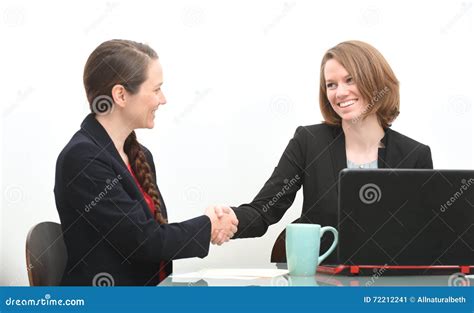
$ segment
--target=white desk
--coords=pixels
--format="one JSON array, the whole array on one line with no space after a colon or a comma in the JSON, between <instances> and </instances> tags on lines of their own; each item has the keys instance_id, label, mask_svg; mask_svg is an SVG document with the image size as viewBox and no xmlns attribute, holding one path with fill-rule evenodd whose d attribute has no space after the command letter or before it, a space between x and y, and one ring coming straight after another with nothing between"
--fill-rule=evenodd
<instances>
[{"instance_id":1,"label":"white desk","mask_svg":"<svg viewBox=\"0 0 474 313\"><path fill-rule=\"evenodd\" d=\"M318 274L314 276L304 277L297 277L289 275L280 276L272 278L243 279L213 278L196 278L187 280L182 278L174 279L172 275L159 284L159 286L274 286L278 287L289 286L380 286L449 286L450 275L397 276L381 275L376 274L369 276L350 276L323 274ZM470 278L465 278L469 283L470 286L474 286L474 279ZM276 268L275 264L269 264L268 268ZM284 267L280 263L277 268Z\"/></svg>"}]
</instances>

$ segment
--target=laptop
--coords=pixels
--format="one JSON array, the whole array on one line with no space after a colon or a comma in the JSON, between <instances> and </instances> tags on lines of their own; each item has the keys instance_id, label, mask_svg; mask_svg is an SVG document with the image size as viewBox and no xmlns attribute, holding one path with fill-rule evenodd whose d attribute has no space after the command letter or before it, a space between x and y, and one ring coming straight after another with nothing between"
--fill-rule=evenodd
<instances>
[{"instance_id":1,"label":"laptop","mask_svg":"<svg viewBox=\"0 0 474 313\"><path fill-rule=\"evenodd\" d=\"M474 274L474 171L470 170L389 169L344 169L339 173L338 222L339 242L337 248L338 265L320 265L317 272L337 274L360 275L373 275L377 273L385 275L428 274L434 275L455 273Z\"/></svg>"}]
</instances>

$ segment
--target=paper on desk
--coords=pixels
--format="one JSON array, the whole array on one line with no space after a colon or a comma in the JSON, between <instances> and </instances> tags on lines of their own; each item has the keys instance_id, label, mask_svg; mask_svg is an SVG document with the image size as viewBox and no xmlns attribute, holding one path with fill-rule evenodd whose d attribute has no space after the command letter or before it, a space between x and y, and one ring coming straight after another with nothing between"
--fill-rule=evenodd
<instances>
[{"instance_id":1,"label":"paper on desk","mask_svg":"<svg viewBox=\"0 0 474 313\"><path fill-rule=\"evenodd\" d=\"M226 279L249 280L261 278L271 278L287 274L289 270L275 269L203 269L202 271L180 274L172 274L173 281L177 280L188 279L192 280L197 279L203 279L207 278L218 279Z\"/></svg>"}]
</instances>

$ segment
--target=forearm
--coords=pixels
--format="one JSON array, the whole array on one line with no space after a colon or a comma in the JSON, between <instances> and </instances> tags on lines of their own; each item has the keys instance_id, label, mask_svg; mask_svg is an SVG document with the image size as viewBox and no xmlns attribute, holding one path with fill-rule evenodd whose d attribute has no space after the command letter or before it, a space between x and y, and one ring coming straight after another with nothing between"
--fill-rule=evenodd
<instances>
[{"instance_id":1,"label":"forearm","mask_svg":"<svg viewBox=\"0 0 474 313\"><path fill-rule=\"evenodd\" d=\"M269 225L262 216L256 209L249 205L242 205L238 207L232 207L239 221L238 230L232 239L239 238L245 238L258 237L263 236L266 232Z\"/></svg>"},{"instance_id":2,"label":"forearm","mask_svg":"<svg viewBox=\"0 0 474 313\"><path fill-rule=\"evenodd\" d=\"M163 232L161 236L163 241L161 256L162 259L167 260L173 260L185 258L196 257L204 258L208 254L211 237L211 222L207 216L203 215L180 223L175 223L162 225L162 230Z\"/></svg>"}]
</instances>

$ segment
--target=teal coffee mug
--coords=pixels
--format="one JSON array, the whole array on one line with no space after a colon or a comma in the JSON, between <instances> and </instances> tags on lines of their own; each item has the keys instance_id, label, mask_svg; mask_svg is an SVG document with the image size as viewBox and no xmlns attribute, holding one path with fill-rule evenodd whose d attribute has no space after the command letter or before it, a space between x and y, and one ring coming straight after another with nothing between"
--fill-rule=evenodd
<instances>
[{"instance_id":1,"label":"teal coffee mug","mask_svg":"<svg viewBox=\"0 0 474 313\"><path fill-rule=\"evenodd\" d=\"M335 248L338 242L338 233L336 229L329 226L321 227L321 225L315 224L296 224L289 224L286 228L286 252L288 268L290 275L299 276L311 276L316 274L317 267ZM320 239L327 230L334 234L334 240L331 246L324 254L320 256Z\"/></svg>"}]
</instances>

